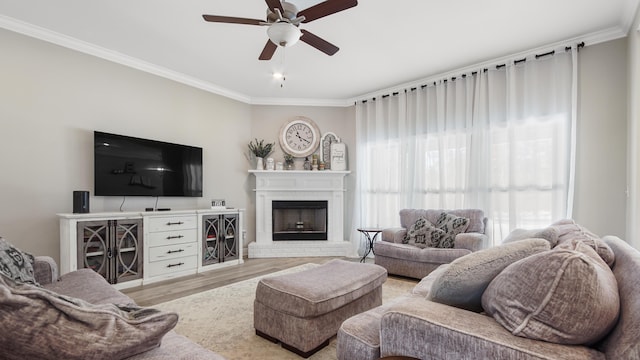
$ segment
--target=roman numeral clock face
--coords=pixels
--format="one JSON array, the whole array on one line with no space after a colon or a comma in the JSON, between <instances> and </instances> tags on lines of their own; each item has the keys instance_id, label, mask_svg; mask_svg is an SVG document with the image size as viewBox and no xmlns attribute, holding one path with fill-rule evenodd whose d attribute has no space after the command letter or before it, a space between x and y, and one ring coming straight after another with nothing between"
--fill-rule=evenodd
<instances>
[{"instance_id":1,"label":"roman numeral clock face","mask_svg":"<svg viewBox=\"0 0 640 360\"><path fill-rule=\"evenodd\" d=\"M311 128L305 124L301 123L297 123L292 126L287 130L286 137L286 141L289 146L298 151L304 151L308 149L312 142L313 138L313 133Z\"/></svg>"},{"instance_id":2,"label":"roman numeral clock face","mask_svg":"<svg viewBox=\"0 0 640 360\"><path fill-rule=\"evenodd\" d=\"M280 132L280 144L284 151L296 157L303 157L312 154L317 148L319 144L319 130L316 124L311 119L299 117L285 124L284 124Z\"/></svg>"}]
</instances>

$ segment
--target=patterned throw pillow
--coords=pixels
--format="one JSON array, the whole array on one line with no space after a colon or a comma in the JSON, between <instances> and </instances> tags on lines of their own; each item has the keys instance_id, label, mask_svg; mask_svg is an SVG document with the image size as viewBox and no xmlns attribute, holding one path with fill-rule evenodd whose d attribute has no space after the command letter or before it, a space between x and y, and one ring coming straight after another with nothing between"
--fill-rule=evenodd
<instances>
[{"instance_id":1,"label":"patterned throw pillow","mask_svg":"<svg viewBox=\"0 0 640 360\"><path fill-rule=\"evenodd\" d=\"M1 237L0 238L0 274L10 279L16 283L26 283L38 286L41 286L35 281L33 263L35 262L33 255L24 252L18 249Z\"/></svg>"},{"instance_id":2,"label":"patterned throw pillow","mask_svg":"<svg viewBox=\"0 0 640 360\"><path fill-rule=\"evenodd\" d=\"M446 234L445 232L433 226L427 219L420 217L416 221L409 229L404 239L403 243L412 245L418 247L418 248L435 247L439 244L441 240Z\"/></svg>"},{"instance_id":3,"label":"patterned throw pillow","mask_svg":"<svg viewBox=\"0 0 640 360\"><path fill-rule=\"evenodd\" d=\"M443 248L453 248L455 244L455 238L457 234L462 233L466 231L469 225L469 219L444 212L442 212L439 217L436 223L436 227L440 229L446 233L446 234L441 240L436 247Z\"/></svg>"}]
</instances>

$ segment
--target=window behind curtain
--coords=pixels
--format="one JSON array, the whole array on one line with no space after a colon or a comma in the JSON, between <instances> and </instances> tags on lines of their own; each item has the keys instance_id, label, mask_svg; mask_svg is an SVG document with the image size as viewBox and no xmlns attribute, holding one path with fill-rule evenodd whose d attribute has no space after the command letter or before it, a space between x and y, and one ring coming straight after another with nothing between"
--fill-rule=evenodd
<instances>
[{"instance_id":1,"label":"window behind curtain","mask_svg":"<svg viewBox=\"0 0 640 360\"><path fill-rule=\"evenodd\" d=\"M567 208L571 152L572 76L572 54L558 54L551 59L534 61L530 64L513 65L500 71L481 72L474 76L360 104L356 107L358 139L358 189L360 198L357 204L356 225L389 227L399 225L399 210L405 208L451 209L458 208L481 208L489 218L495 244L515 228L540 228L568 215Z\"/></svg>"}]
</instances>

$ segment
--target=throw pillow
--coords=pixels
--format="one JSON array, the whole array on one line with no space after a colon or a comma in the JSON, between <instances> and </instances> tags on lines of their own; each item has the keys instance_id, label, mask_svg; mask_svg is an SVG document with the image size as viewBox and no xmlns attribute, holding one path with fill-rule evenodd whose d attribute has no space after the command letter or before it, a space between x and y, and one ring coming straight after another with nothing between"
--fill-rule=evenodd
<instances>
[{"instance_id":1,"label":"throw pillow","mask_svg":"<svg viewBox=\"0 0 640 360\"><path fill-rule=\"evenodd\" d=\"M552 227L548 227L546 228L541 230L535 233L533 237L537 238L541 238L546 240L550 243L552 248L556 246L559 240L559 234L556 228Z\"/></svg>"},{"instance_id":2,"label":"throw pillow","mask_svg":"<svg viewBox=\"0 0 640 360\"><path fill-rule=\"evenodd\" d=\"M33 255L22 251L11 244L0 236L0 274L8 278L17 283L27 283L39 286L34 276L34 269L33 267L34 259Z\"/></svg>"},{"instance_id":3,"label":"throw pillow","mask_svg":"<svg viewBox=\"0 0 640 360\"><path fill-rule=\"evenodd\" d=\"M444 231L446 234L439 243L436 247L443 248L453 248L455 244L455 238L457 234L462 233L466 231L469 225L469 219L444 212L442 212L439 217L436 223L436 227Z\"/></svg>"},{"instance_id":4,"label":"throw pillow","mask_svg":"<svg viewBox=\"0 0 640 360\"><path fill-rule=\"evenodd\" d=\"M595 234L584 227L578 224L572 219L563 219L551 225L550 227L556 229L558 236L558 247L563 248L571 249L575 248L575 239L583 242L594 249L597 253L607 264L610 267L615 263L615 255L611 248Z\"/></svg>"},{"instance_id":5,"label":"throw pillow","mask_svg":"<svg viewBox=\"0 0 640 360\"><path fill-rule=\"evenodd\" d=\"M433 281L427 299L433 301L477 312L482 312L482 295L489 284L502 270L512 263L537 253L550 250L550 243L543 239L527 239L491 248L481 250L461 257L451 262L446 269L439 274Z\"/></svg>"},{"instance_id":6,"label":"throw pillow","mask_svg":"<svg viewBox=\"0 0 640 360\"><path fill-rule=\"evenodd\" d=\"M558 237L559 235L557 231L554 227L548 227L541 229L515 229L508 234L502 242L504 244L526 239L535 238L539 238L547 240L550 244L552 248L556 246L558 242Z\"/></svg>"},{"instance_id":7,"label":"throw pillow","mask_svg":"<svg viewBox=\"0 0 640 360\"><path fill-rule=\"evenodd\" d=\"M432 247L436 247L444 236L446 235L444 231L434 227L427 219L420 217L416 221L409 229L405 237L405 243L421 248Z\"/></svg>"},{"instance_id":8,"label":"throw pillow","mask_svg":"<svg viewBox=\"0 0 640 360\"><path fill-rule=\"evenodd\" d=\"M562 249L556 249L533 255L509 265L490 283L482 297L482 305L486 312L514 335L527 338L562 344L577 344L592 345L605 336L617 322L620 306L620 302L616 279L610 269L598 256L592 248L584 246L578 251Z\"/></svg>"},{"instance_id":9,"label":"throw pillow","mask_svg":"<svg viewBox=\"0 0 640 360\"><path fill-rule=\"evenodd\" d=\"M60 295L46 289L27 284L17 284L0 276L0 318L3 328L0 338L0 347L3 351L2 357L9 359L123 359L159 346L163 336L175 326L179 315L153 309L109 304L94 305L82 300Z\"/></svg>"}]
</instances>

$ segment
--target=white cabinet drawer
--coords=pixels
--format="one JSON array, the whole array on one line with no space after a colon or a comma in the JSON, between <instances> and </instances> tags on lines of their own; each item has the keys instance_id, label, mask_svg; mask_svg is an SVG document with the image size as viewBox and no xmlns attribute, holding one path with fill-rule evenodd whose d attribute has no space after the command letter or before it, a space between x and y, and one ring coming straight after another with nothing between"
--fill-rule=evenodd
<instances>
[{"instance_id":1,"label":"white cabinet drawer","mask_svg":"<svg viewBox=\"0 0 640 360\"><path fill-rule=\"evenodd\" d=\"M197 216L185 215L187 216L178 216L156 217L149 218L148 227L148 232L156 232L171 231L189 229L197 229Z\"/></svg>"},{"instance_id":2,"label":"white cabinet drawer","mask_svg":"<svg viewBox=\"0 0 640 360\"><path fill-rule=\"evenodd\" d=\"M189 229L187 230L180 230L148 233L147 242L150 247L179 244L182 243L186 243L197 242L198 235L196 229Z\"/></svg>"},{"instance_id":3,"label":"white cabinet drawer","mask_svg":"<svg viewBox=\"0 0 640 360\"><path fill-rule=\"evenodd\" d=\"M197 254L197 243L193 242L191 243L187 243L171 245L155 247L149 248L149 262L161 261L163 260L179 258L179 257L196 256Z\"/></svg>"},{"instance_id":4,"label":"white cabinet drawer","mask_svg":"<svg viewBox=\"0 0 640 360\"><path fill-rule=\"evenodd\" d=\"M191 256L185 257L163 260L149 263L148 267L145 269L145 273L150 277L158 276L189 270L195 270L197 267L197 256Z\"/></svg>"}]
</instances>

